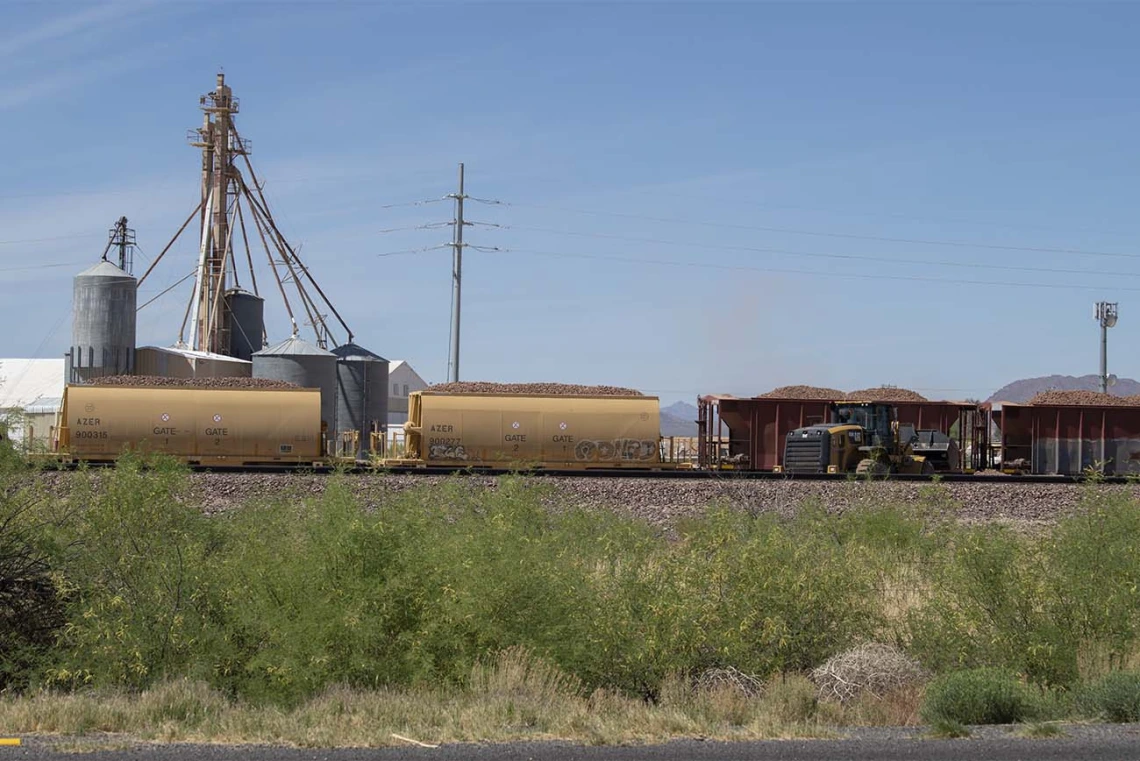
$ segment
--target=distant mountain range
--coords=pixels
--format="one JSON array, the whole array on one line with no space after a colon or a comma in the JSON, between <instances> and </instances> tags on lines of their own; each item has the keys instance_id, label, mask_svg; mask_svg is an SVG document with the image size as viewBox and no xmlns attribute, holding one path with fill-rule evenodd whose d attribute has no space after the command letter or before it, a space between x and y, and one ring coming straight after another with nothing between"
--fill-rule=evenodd
<instances>
[{"instance_id":1,"label":"distant mountain range","mask_svg":"<svg viewBox=\"0 0 1140 761\"><path fill-rule=\"evenodd\" d=\"M678 402L660 409L661 436L695 437L699 434L696 422L698 411L694 405L683 402Z\"/></svg>"},{"instance_id":2,"label":"distant mountain range","mask_svg":"<svg viewBox=\"0 0 1140 761\"><path fill-rule=\"evenodd\" d=\"M1039 393L1052 390L1067 391L1099 391L1099 375L1072 376L1052 375L1042 377L1018 380L1004 386L989 397L986 402L1000 402L1023 403L1027 402ZM1114 386L1109 388L1109 393L1115 396L1131 396L1140 395L1140 382L1127 378L1119 378Z\"/></svg>"}]
</instances>

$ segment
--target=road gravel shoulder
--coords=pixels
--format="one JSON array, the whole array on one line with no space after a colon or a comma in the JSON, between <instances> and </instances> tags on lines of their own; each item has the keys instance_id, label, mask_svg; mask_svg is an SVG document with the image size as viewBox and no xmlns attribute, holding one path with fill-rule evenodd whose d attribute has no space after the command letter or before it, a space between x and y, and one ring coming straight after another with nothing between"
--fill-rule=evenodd
<instances>
[{"instance_id":1,"label":"road gravel shoulder","mask_svg":"<svg viewBox=\"0 0 1140 761\"><path fill-rule=\"evenodd\" d=\"M382 748L298 748L259 745L183 744L140 743L121 736L90 735L82 737L27 737L20 748L0 748L0 759L38 760L80 757L94 759L177 761L214 761L221 758L242 761L361 761L365 759L383 761L434 759L441 761L489 761L493 759L516 759L530 761L723 761L750 759L778 761L822 761L826 759L867 759L931 761L982 757L994 761L1030 759L1080 759L1100 761L1140 758L1140 724L1056 724L1062 735L1045 739L1026 738L1016 734L1024 725L970 727L970 737L957 739L933 739L923 727L836 728L842 739L797 739L730 742L690 739L648 745L592 746L560 742L468 743L423 747L406 744Z\"/></svg>"}]
</instances>

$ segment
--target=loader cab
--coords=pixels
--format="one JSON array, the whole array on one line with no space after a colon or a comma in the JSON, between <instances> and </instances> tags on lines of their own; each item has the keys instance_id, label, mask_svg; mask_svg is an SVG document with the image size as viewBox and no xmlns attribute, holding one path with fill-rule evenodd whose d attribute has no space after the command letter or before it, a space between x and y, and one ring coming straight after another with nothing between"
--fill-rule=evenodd
<instances>
[{"instance_id":1,"label":"loader cab","mask_svg":"<svg viewBox=\"0 0 1140 761\"><path fill-rule=\"evenodd\" d=\"M833 404L831 408L831 422L833 426L845 425L856 426L863 429L865 440L864 445L876 447L888 447L895 437L894 431L897 420L897 410L893 405L873 402L845 402Z\"/></svg>"}]
</instances>

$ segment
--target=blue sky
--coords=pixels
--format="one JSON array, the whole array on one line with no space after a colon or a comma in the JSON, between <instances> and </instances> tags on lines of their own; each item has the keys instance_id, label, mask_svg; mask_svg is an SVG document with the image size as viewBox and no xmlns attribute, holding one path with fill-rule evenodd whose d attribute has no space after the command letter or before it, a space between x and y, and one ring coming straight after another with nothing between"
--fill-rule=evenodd
<instances>
[{"instance_id":1,"label":"blue sky","mask_svg":"<svg viewBox=\"0 0 1140 761\"><path fill-rule=\"evenodd\" d=\"M462 378L632 385L669 402L706 393L756 394L789 382L855 389L890 382L938 398L980 397L1021 376L1096 373L1099 349L1093 302L1119 300L1121 319L1110 338L1110 370L1139 377L1140 253L1137 247L1138 106L1133 94L1140 6L1120 3L527 3L241 2L5 3L0 34L0 137L7 149L0 190L0 316L6 325L0 356L60 356L69 344L71 277L101 255L107 230L121 214L129 218L145 255L157 255L198 200L198 155L184 135L202 122L198 104L221 66L242 105L238 121L279 223L365 346L387 357L409 360L430 382L446 377L450 300L450 252L381 255L445 243L449 229L407 229L451 219L450 204L398 205L452 193L458 161L466 162L468 194L503 204L469 204L468 218L503 226L469 228L467 242L503 249L465 254ZM141 312L139 342L167 345L176 339L188 291L183 287ZM143 301L191 271L196 243L184 235L144 287ZM270 340L287 337L288 323L270 298Z\"/></svg>"}]
</instances>

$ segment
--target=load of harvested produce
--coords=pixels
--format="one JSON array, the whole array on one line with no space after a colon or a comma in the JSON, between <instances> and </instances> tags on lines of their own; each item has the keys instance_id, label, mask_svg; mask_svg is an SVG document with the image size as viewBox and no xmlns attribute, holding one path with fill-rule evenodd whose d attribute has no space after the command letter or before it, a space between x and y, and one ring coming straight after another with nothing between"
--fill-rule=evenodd
<instances>
[{"instance_id":1,"label":"load of harvested produce","mask_svg":"<svg viewBox=\"0 0 1140 761\"><path fill-rule=\"evenodd\" d=\"M588 385L553 383L503 383L476 381L460 381L437 384L427 387L426 391L449 393L518 394L543 395L580 395L603 396L644 396L641 392L633 389L604 385Z\"/></svg>"}]
</instances>

